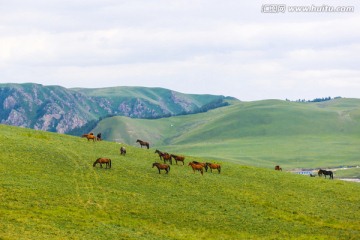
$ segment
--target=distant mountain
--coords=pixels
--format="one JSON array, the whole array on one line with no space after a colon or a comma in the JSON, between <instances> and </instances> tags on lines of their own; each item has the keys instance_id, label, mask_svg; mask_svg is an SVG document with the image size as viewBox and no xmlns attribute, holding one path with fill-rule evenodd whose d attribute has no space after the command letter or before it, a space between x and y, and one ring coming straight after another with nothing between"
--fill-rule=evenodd
<instances>
[{"instance_id":1,"label":"distant mountain","mask_svg":"<svg viewBox=\"0 0 360 240\"><path fill-rule=\"evenodd\" d=\"M228 100L237 100L233 98L215 95L206 95L184 94L170 90L161 88L129 87L121 87L90 89L80 88L69 89L59 86L44 86L39 84L29 83L24 84L0 84L0 122L4 124L24 127L54 132L76 134L93 128L99 120L103 119L110 116L126 116L134 118L145 118L149 119L202 112L215 108L228 105Z\"/></svg>"}]
</instances>

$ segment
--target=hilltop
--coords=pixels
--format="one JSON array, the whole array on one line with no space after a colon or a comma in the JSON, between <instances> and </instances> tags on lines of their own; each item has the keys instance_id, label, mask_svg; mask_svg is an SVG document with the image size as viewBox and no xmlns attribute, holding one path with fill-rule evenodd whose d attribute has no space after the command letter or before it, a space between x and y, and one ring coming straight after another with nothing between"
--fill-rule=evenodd
<instances>
[{"instance_id":1,"label":"hilltop","mask_svg":"<svg viewBox=\"0 0 360 240\"><path fill-rule=\"evenodd\" d=\"M158 174L156 169L151 168L151 164L159 159L153 148L148 150L125 145L128 154L124 157L119 154L119 144L105 141L92 143L83 138L16 127L0 125L0 170L2 174L0 182L0 239L200 239L356 239L360 237L359 184L319 178L310 178L289 173L241 165L223 161L218 161L222 166L221 174L216 173L194 174L189 167L172 165L169 174ZM91 165L99 157L108 157L113 160L111 169L103 169ZM211 159L191 157L187 155L185 160L212 161Z\"/></svg>"}]
</instances>

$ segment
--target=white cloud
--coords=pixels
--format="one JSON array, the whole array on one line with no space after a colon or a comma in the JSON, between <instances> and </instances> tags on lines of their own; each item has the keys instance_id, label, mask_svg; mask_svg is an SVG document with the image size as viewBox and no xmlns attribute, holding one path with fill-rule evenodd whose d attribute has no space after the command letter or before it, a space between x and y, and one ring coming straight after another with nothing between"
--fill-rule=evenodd
<instances>
[{"instance_id":1,"label":"white cloud","mask_svg":"<svg viewBox=\"0 0 360 240\"><path fill-rule=\"evenodd\" d=\"M246 100L269 98L291 99L328 96L341 90L343 94L351 88L351 94L356 89L360 90L357 82L360 76L357 65L359 61L360 17L358 13L300 13L266 14L261 13L262 0L245 4L234 0L227 0L222 2L198 0L192 1L119 1L110 0L102 1L93 0L57 1L32 1L28 3L15 0L2 5L0 9L0 82L35 82L60 85L67 87L101 87L126 85L158 86L191 93L207 93L230 95ZM315 4L309 1L286 1L287 5ZM348 5L360 5L354 1L349 1ZM342 4L338 0L328 4Z\"/></svg>"}]
</instances>

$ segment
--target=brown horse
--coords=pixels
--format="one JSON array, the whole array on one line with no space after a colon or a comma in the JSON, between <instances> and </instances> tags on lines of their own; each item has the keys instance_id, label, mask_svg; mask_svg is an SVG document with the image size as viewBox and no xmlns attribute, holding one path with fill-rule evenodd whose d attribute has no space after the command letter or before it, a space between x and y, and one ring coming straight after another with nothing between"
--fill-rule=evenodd
<instances>
[{"instance_id":1,"label":"brown horse","mask_svg":"<svg viewBox=\"0 0 360 240\"><path fill-rule=\"evenodd\" d=\"M172 159L170 154L165 152L163 156L162 157L164 161L165 164L167 160L169 163L170 161L171 166L172 164Z\"/></svg>"},{"instance_id":2,"label":"brown horse","mask_svg":"<svg viewBox=\"0 0 360 240\"><path fill-rule=\"evenodd\" d=\"M191 166L193 170L194 174L196 169L196 171L200 171L201 175L203 175L203 166L199 164L196 164L192 162L189 162L188 166Z\"/></svg>"},{"instance_id":3,"label":"brown horse","mask_svg":"<svg viewBox=\"0 0 360 240\"><path fill-rule=\"evenodd\" d=\"M160 160L163 160L162 157L164 154L164 153L157 149L156 149L154 153L158 153Z\"/></svg>"},{"instance_id":4,"label":"brown horse","mask_svg":"<svg viewBox=\"0 0 360 240\"><path fill-rule=\"evenodd\" d=\"M182 162L184 166L184 161L185 157L183 156L178 156L173 154L169 155L176 161L176 165L178 161Z\"/></svg>"},{"instance_id":5,"label":"brown horse","mask_svg":"<svg viewBox=\"0 0 360 240\"><path fill-rule=\"evenodd\" d=\"M149 143L138 139L137 140L136 142L140 144L141 148L143 147L141 146L146 146L148 150L149 148Z\"/></svg>"},{"instance_id":6,"label":"brown horse","mask_svg":"<svg viewBox=\"0 0 360 240\"><path fill-rule=\"evenodd\" d=\"M282 171L282 169L278 164L276 167L275 165L275 170Z\"/></svg>"},{"instance_id":7,"label":"brown horse","mask_svg":"<svg viewBox=\"0 0 360 240\"><path fill-rule=\"evenodd\" d=\"M154 164L153 162L152 168L154 168L156 166L158 169L160 175L160 170L165 170L166 172L166 174L168 174L170 170L170 166L167 164L163 164L155 162Z\"/></svg>"},{"instance_id":8,"label":"brown horse","mask_svg":"<svg viewBox=\"0 0 360 240\"><path fill-rule=\"evenodd\" d=\"M192 161L192 163L200 165L204 167L206 172L207 172L208 168L207 164L205 163L194 161Z\"/></svg>"},{"instance_id":9,"label":"brown horse","mask_svg":"<svg viewBox=\"0 0 360 240\"><path fill-rule=\"evenodd\" d=\"M125 147L122 146L120 149L120 154L125 156L126 155L126 151Z\"/></svg>"},{"instance_id":10,"label":"brown horse","mask_svg":"<svg viewBox=\"0 0 360 240\"><path fill-rule=\"evenodd\" d=\"M106 164L106 168L108 168L108 165L110 169L111 167L111 159L107 158L99 158L93 163L93 167L97 166L95 165L99 163L101 168L102 168L102 164L106 163L104 164Z\"/></svg>"},{"instance_id":11,"label":"brown horse","mask_svg":"<svg viewBox=\"0 0 360 240\"><path fill-rule=\"evenodd\" d=\"M210 163L206 163L206 164L210 169L211 173L212 171L212 169L217 169L219 174L220 174L221 170L221 165L220 164Z\"/></svg>"},{"instance_id":12,"label":"brown horse","mask_svg":"<svg viewBox=\"0 0 360 240\"><path fill-rule=\"evenodd\" d=\"M170 154L166 152L162 152L156 149L155 153L158 153L160 160L162 160L164 161L165 164L167 160L172 166L172 159Z\"/></svg>"},{"instance_id":13,"label":"brown horse","mask_svg":"<svg viewBox=\"0 0 360 240\"><path fill-rule=\"evenodd\" d=\"M96 137L91 133L89 134L83 134L82 137L84 137L88 139L88 141L91 140L93 140L94 143L96 141Z\"/></svg>"}]
</instances>

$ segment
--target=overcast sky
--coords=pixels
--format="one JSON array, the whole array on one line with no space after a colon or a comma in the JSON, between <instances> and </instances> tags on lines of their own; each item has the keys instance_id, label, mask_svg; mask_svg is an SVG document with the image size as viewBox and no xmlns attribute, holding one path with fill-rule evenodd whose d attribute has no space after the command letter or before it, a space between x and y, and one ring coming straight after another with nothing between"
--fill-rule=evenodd
<instances>
[{"instance_id":1,"label":"overcast sky","mask_svg":"<svg viewBox=\"0 0 360 240\"><path fill-rule=\"evenodd\" d=\"M185 93L205 94L216 94L235 97L241 100L248 101L264 99L313 99L319 97L338 96L360 98L360 1L334 1L328 0L296 1L254 0L250 1L230 0L31 0L0 0L0 83L19 83L32 82L47 85L60 85L68 88L75 87L97 88L119 86L133 86L162 87ZM289 6L313 6L354 6L354 12L290 12ZM269 4L280 4L286 3L285 11L278 13L268 13L272 8Z\"/></svg>"}]
</instances>

